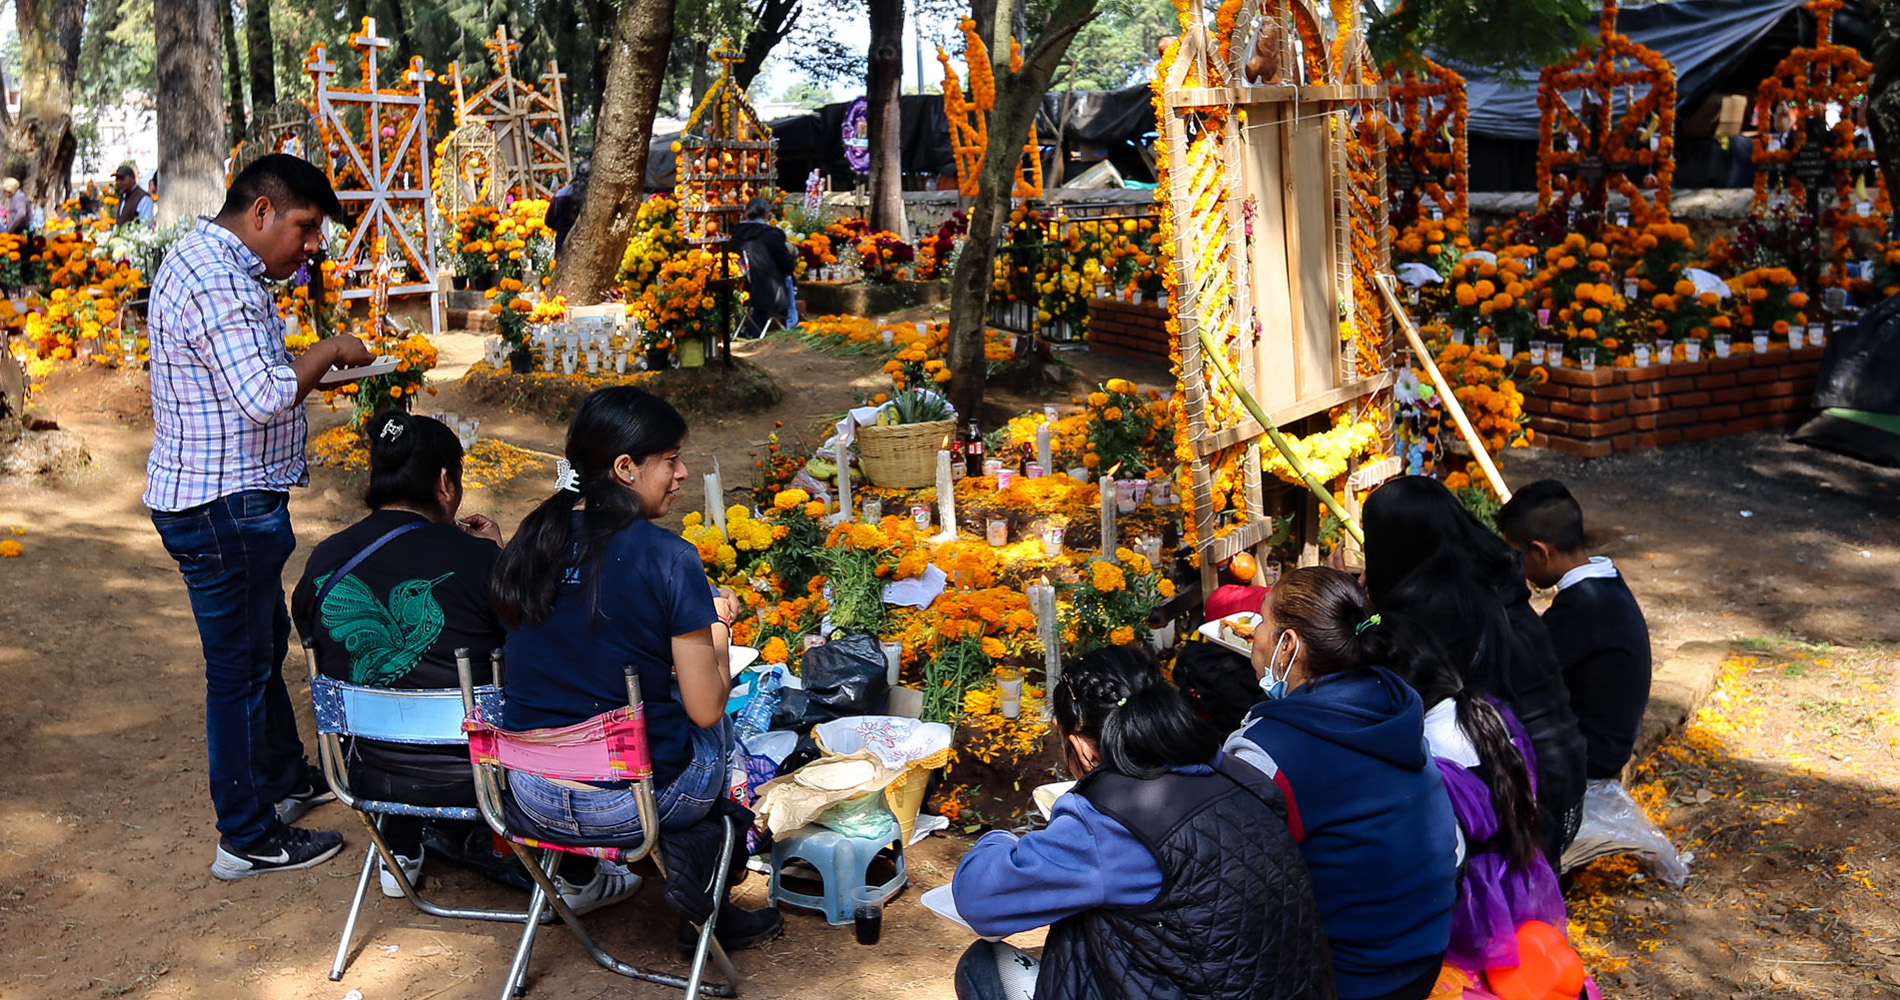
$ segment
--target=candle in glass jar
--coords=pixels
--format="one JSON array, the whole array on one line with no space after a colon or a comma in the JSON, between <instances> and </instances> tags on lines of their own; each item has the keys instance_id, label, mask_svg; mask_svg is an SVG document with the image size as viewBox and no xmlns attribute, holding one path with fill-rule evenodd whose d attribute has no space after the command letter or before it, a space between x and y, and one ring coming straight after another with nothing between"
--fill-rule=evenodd
<instances>
[{"instance_id":1,"label":"candle in glass jar","mask_svg":"<svg viewBox=\"0 0 1900 1000\"><path fill-rule=\"evenodd\" d=\"M1008 524L1006 520L1001 518L991 518L986 521L986 541L993 547L1001 547L1007 544L1008 538Z\"/></svg>"}]
</instances>

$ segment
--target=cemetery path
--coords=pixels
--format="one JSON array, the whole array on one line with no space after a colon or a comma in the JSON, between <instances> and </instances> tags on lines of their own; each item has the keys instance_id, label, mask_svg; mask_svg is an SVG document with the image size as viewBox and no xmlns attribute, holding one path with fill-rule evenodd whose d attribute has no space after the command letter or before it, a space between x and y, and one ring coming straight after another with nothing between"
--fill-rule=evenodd
<instances>
[{"instance_id":1,"label":"cemetery path","mask_svg":"<svg viewBox=\"0 0 1900 1000\"><path fill-rule=\"evenodd\" d=\"M312 870L224 885L206 875L216 838L204 792L201 659L181 582L138 501L151 431L138 380L54 378L39 405L87 442L93 466L60 482L0 482L0 535L21 527L22 558L0 560L0 881L0 998L151 996L317 1000L490 996L497 990L512 947L507 927L435 921L375 895L366 906L353 966L340 984L324 978L364 842L354 819L334 804L312 813L310 824L344 831L351 845L339 860ZM1758 435L1585 464L1534 451L1508 455L1506 473L1515 483L1550 474L1569 480L1589 512L1594 542L1623 565L1648 611L1658 651L1686 642L1781 633L1864 648L1851 672L1813 667L1814 683L1856 686L1892 680L1891 659L1870 642L1900 638L1900 541L1894 530L1900 476ZM1848 694L1754 685L1734 696L1775 698L1751 726L1867 743L1838 749L1866 771L1803 777L1810 818L1761 843L1712 837L1695 816L1673 816L1688 836L1709 840L1688 891L1662 897L1621 881L1603 889L1617 906L1665 914L1674 927L1656 953L1642 951L1645 935L1605 917L1605 955L1633 960L1611 980L1610 996L1881 995L1896 949L1892 811L1863 805L1900 788L1887 727L1877 738L1798 701L1847 703ZM867 949L813 915L789 910L784 938L736 957L750 997L952 997L950 970L967 937L914 903L920 892L949 879L964 842L939 835L911 852L912 886L888 911L883 944ZM818 355L777 337L745 351L785 382L787 399L772 411L698 422L688 443L689 483L674 516L702 507L697 473L717 454L730 485L745 486L750 461L772 432L804 439L878 384L876 360ZM532 995L547 1000L670 995L595 969L563 930L548 928L535 952ZM1849 859L1855 867L1799 886L1801 912L1819 914L1799 927L1774 915L1737 924L1717 895L1762 877L1751 850L1806 876ZM294 580L312 543L359 516L360 477L320 468L291 504L301 546L286 574ZM676 969L672 919L652 891L593 920L605 941L647 964ZM556 455L565 430L537 417L468 405L450 385L422 406L482 417L482 435ZM488 513L510 529L551 487L538 475L471 491L465 510ZM1115 373L1153 386L1166 372L1081 354L1068 393ZM512 895L447 866L430 866L445 896L501 905ZM1771 952L1790 933L1835 934L1845 927L1862 943L1842 952ZM764 877L752 877L740 892L750 906L764 900ZM1849 870L1890 894L1887 905L1847 880ZM310 413L318 431L342 419L315 403ZM1736 744L1730 753L1753 761L1773 748ZM480 350L444 339L445 360ZM1866 845L1851 859L1823 853L1854 842ZM1042 402L1028 393L1004 400L1018 410ZM308 701L292 684L308 740ZM1846 738L1799 727L1836 725Z\"/></svg>"}]
</instances>

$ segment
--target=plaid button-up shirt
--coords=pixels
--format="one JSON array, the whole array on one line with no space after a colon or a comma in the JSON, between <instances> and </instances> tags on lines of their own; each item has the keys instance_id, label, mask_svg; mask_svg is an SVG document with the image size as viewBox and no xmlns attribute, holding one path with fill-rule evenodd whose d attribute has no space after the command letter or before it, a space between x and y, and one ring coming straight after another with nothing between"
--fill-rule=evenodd
<instances>
[{"instance_id":1,"label":"plaid button-up shirt","mask_svg":"<svg viewBox=\"0 0 1900 1000\"><path fill-rule=\"evenodd\" d=\"M150 300L149 345L154 431L144 503L155 511L182 511L246 489L282 491L309 483L304 453L307 429L296 377L284 341L285 325L263 280L264 262L232 232L201 216L197 228L170 247L154 281Z\"/></svg>"}]
</instances>

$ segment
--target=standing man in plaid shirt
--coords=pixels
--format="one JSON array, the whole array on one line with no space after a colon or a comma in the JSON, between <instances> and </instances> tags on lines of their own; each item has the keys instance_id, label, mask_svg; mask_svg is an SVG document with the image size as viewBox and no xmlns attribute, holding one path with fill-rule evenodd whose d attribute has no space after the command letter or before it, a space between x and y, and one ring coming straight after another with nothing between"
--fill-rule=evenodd
<instances>
[{"instance_id":1,"label":"standing man in plaid shirt","mask_svg":"<svg viewBox=\"0 0 1900 1000\"><path fill-rule=\"evenodd\" d=\"M334 856L342 846L341 834L287 825L332 795L320 771L306 762L282 672L290 630L281 574L295 544L287 507L290 486L307 486L305 397L330 367L364 365L372 359L363 343L351 336L330 337L293 359L284 345L285 324L264 281L288 278L320 248L323 217L342 217L341 206L324 173L303 159L275 153L262 158L238 174L216 219L205 219L169 249L152 285L149 337L155 437L144 498L163 543L181 567L207 661L206 731L210 786L220 840L211 874L225 880L313 866Z\"/></svg>"}]
</instances>

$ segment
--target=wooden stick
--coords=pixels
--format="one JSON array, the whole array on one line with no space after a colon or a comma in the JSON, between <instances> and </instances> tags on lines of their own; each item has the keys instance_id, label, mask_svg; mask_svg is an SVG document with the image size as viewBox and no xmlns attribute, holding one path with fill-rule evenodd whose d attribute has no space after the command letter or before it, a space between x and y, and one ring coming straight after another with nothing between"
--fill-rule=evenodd
<instances>
[{"instance_id":1,"label":"wooden stick","mask_svg":"<svg viewBox=\"0 0 1900 1000\"><path fill-rule=\"evenodd\" d=\"M1200 336L1204 357L1213 363L1231 390L1235 392L1244 406L1264 429L1267 436L1289 465L1301 478L1310 491L1327 506L1352 537L1363 546L1365 540L1363 530L1357 518L1343 507L1329 489L1309 471L1289 442L1270 421L1261 406L1242 384L1210 331L1203 330Z\"/></svg>"},{"instance_id":2,"label":"wooden stick","mask_svg":"<svg viewBox=\"0 0 1900 1000\"><path fill-rule=\"evenodd\" d=\"M1454 419L1456 426L1471 448L1474 456L1500 500L1508 503L1512 495L1483 442L1471 424L1461 404L1456 398L1397 295L1394 280L1390 274L1378 274L1377 282L1388 306Z\"/></svg>"}]
</instances>

